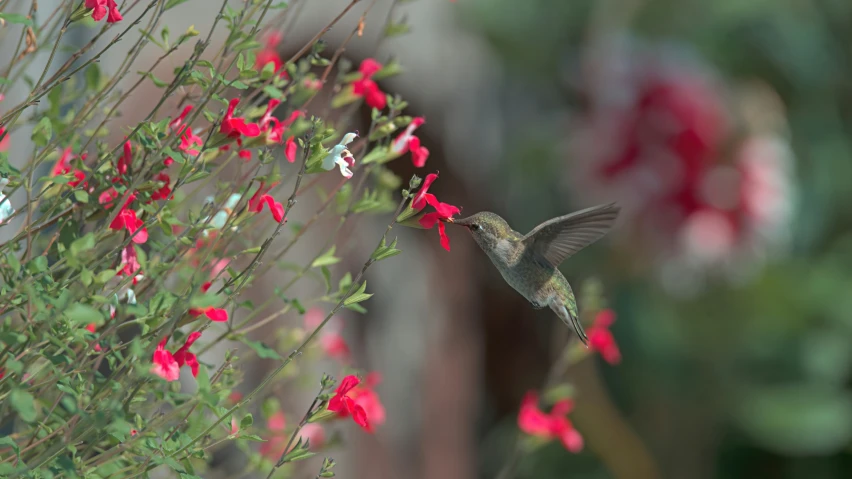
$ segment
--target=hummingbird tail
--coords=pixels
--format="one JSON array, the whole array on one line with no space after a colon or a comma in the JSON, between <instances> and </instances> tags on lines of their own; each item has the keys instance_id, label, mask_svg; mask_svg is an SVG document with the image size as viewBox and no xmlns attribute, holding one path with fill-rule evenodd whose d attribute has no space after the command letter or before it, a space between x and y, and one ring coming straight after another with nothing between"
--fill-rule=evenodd
<instances>
[{"instance_id":1,"label":"hummingbird tail","mask_svg":"<svg viewBox=\"0 0 852 479\"><path fill-rule=\"evenodd\" d=\"M579 318L571 314L569 310L560 302L556 301L551 303L551 308L566 325L572 327L584 345L588 346L588 337L585 332L582 325L579 320Z\"/></svg>"}]
</instances>

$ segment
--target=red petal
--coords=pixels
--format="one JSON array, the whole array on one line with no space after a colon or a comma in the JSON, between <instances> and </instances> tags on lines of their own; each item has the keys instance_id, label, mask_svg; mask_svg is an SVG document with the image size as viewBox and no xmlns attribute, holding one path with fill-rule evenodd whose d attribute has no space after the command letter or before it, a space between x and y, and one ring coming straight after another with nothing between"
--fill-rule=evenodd
<instances>
[{"instance_id":1,"label":"red petal","mask_svg":"<svg viewBox=\"0 0 852 479\"><path fill-rule=\"evenodd\" d=\"M420 189L416 194L412 202L412 208L419 210L423 209L426 205L427 200L426 196L431 185L438 177L437 173L432 174L428 174L424 180L422 185Z\"/></svg>"},{"instance_id":2,"label":"red petal","mask_svg":"<svg viewBox=\"0 0 852 479\"><path fill-rule=\"evenodd\" d=\"M217 308L212 308L207 310L205 314L211 321L218 322L226 322L228 319L228 314L225 309Z\"/></svg>"},{"instance_id":3,"label":"red petal","mask_svg":"<svg viewBox=\"0 0 852 479\"><path fill-rule=\"evenodd\" d=\"M442 246L445 250L450 251L449 239L445 232L445 226L444 222L438 222L438 230L440 237L440 241Z\"/></svg>"},{"instance_id":4,"label":"red petal","mask_svg":"<svg viewBox=\"0 0 852 479\"><path fill-rule=\"evenodd\" d=\"M294 163L297 149L297 145L295 141L294 142L294 137L290 136L287 140L285 146L285 156L289 163Z\"/></svg>"},{"instance_id":5,"label":"red petal","mask_svg":"<svg viewBox=\"0 0 852 479\"><path fill-rule=\"evenodd\" d=\"M369 432L373 432L368 422L367 416L365 410L360 406L353 402L349 405L352 416L354 422ZM351 400L347 398L347 403L351 402Z\"/></svg>"},{"instance_id":6,"label":"red petal","mask_svg":"<svg viewBox=\"0 0 852 479\"><path fill-rule=\"evenodd\" d=\"M372 58L365 58L361 63L359 67L359 71L365 78L369 78L382 69L382 64Z\"/></svg>"},{"instance_id":7,"label":"red petal","mask_svg":"<svg viewBox=\"0 0 852 479\"><path fill-rule=\"evenodd\" d=\"M336 391L337 395L345 396L346 394L360 383L360 379L354 375L347 375L341 382Z\"/></svg>"}]
</instances>

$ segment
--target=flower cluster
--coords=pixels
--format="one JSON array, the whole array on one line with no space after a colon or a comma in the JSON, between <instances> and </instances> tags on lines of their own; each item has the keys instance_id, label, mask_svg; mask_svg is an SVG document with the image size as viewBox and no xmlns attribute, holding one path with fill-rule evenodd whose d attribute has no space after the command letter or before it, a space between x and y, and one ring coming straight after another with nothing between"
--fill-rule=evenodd
<instances>
[{"instance_id":1,"label":"flower cluster","mask_svg":"<svg viewBox=\"0 0 852 479\"><path fill-rule=\"evenodd\" d=\"M428 192L430 187L438 177L438 173L433 173L427 175L418 191L413 198L409 206L409 210L403 214L406 217L419 213L428 205L435 209L434 211L422 214L417 220L419 226L426 229L430 229L437 225L440 241L443 248L448 251L450 250L449 239L445 230L445 221L449 220L455 215L460 213L460 209L456 206L438 201L434 194ZM403 220L402 224L406 224Z\"/></svg>"},{"instance_id":2,"label":"flower cluster","mask_svg":"<svg viewBox=\"0 0 852 479\"><path fill-rule=\"evenodd\" d=\"M391 143L391 152L398 155L402 155L410 151L412 162L415 167L420 168L424 166L429 156L429 151L425 146L421 146L420 138L412 134L416 129L425 123L425 118L421 117L415 117L402 133Z\"/></svg>"},{"instance_id":3,"label":"flower cluster","mask_svg":"<svg viewBox=\"0 0 852 479\"><path fill-rule=\"evenodd\" d=\"M351 375L347 376L342 380L328 404L328 410L337 413L338 417L344 418L351 416L354 422L370 433L374 431L373 426L382 424L385 420L385 409L373 388L381 381L381 376L374 372L367 375L363 383L357 376Z\"/></svg>"},{"instance_id":4,"label":"flower cluster","mask_svg":"<svg viewBox=\"0 0 852 479\"><path fill-rule=\"evenodd\" d=\"M613 63L612 67L599 70L609 75L587 86L592 106L585 118L572 127L573 157L580 159L571 173L578 195L609 201L620 199L638 235L630 244L653 249L655 254L642 256L656 258L663 284L676 292L699 286L702 272L718 271L741 276L787 239L785 233L791 217L790 149L783 138L765 125L746 125L746 131L734 131L731 110L747 108L753 100L747 96L736 102L729 102L711 69L696 59L659 50L634 51L618 43L601 61ZM761 118L774 117L763 123L784 123L780 108L761 106ZM745 135L746 139L732 150L725 148Z\"/></svg>"},{"instance_id":5,"label":"flower cluster","mask_svg":"<svg viewBox=\"0 0 852 479\"><path fill-rule=\"evenodd\" d=\"M122 20L123 18L119 11L115 0L85 0L85 9L91 9L92 20L99 21L105 16L107 17L107 23L114 23Z\"/></svg>"}]
</instances>

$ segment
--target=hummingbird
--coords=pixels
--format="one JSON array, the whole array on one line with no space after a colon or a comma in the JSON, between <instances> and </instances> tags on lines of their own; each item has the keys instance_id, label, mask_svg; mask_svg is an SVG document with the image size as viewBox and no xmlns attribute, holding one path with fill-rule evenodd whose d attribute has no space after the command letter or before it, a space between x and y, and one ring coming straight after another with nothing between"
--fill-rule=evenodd
<instances>
[{"instance_id":1,"label":"hummingbird","mask_svg":"<svg viewBox=\"0 0 852 479\"><path fill-rule=\"evenodd\" d=\"M447 222L467 228L476 242L487 255L509 285L528 300L535 309L550 308L567 326L572 327L583 343L588 346L588 338L579 320L577 305L571 286L558 268L564 260L598 240L607 233L617 218L620 208L614 203L590 207L564 216L560 216L541 223L524 236L512 229L503 218L493 212L480 212L466 218L456 219L448 218Z\"/></svg>"}]
</instances>

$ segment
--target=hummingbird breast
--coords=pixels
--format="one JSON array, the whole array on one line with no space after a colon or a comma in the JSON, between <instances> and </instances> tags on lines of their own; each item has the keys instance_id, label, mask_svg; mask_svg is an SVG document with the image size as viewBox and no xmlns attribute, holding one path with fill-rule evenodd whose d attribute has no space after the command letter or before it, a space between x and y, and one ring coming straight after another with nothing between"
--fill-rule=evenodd
<instances>
[{"instance_id":1,"label":"hummingbird breast","mask_svg":"<svg viewBox=\"0 0 852 479\"><path fill-rule=\"evenodd\" d=\"M519 242L501 239L497 243L489 256L507 283L530 302L534 308L540 309L548 306L551 300L557 292L560 280L566 281L560 272L543 260L534 258L532 252L527 252Z\"/></svg>"}]
</instances>

